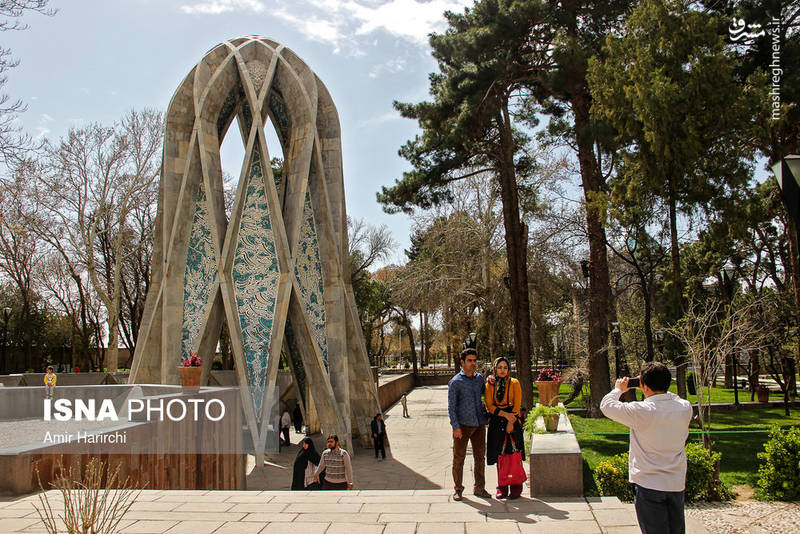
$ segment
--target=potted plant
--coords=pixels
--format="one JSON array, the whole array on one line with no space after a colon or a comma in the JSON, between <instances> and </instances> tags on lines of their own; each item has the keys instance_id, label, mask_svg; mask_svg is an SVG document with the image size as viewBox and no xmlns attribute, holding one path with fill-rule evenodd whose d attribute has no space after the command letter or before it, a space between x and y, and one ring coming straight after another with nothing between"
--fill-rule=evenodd
<instances>
[{"instance_id":1,"label":"potted plant","mask_svg":"<svg viewBox=\"0 0 800 534\"><path fill-rule=\"evenodd\" d=\"M196 352L191 354L187 357L183 358L179 367L179 371L181 379L181 385L185 387L199 387L200 383L200 378L202 371L202 360Z\"/></svg>"},{"instance_id":2,"label":"potted plant","mask_svg":"<svg viewBox=\"0 0 800 534\"><path fill-rule=\"evenodd\" d=\"M540 370L536 383L537 388L539 395L539 404L547 406L556 406L558 403L558 397L561 381L560 374L554 369L549 367Z\"/></svg>"},{"instance_id":3,"label":"potted plant","mask_svg":"<svg viewBox=\"0 0 800 534\"><path fill-rule=\"evenodd\" d=\"M540 403L534 408L529 417L532 418L533 424L535 424L535 420L539 417L543 418L545 427L548 432L556 432L561 414L567 415L566 409L562 406L552 406L544 405Z\"/></svg>"}]
</instances>

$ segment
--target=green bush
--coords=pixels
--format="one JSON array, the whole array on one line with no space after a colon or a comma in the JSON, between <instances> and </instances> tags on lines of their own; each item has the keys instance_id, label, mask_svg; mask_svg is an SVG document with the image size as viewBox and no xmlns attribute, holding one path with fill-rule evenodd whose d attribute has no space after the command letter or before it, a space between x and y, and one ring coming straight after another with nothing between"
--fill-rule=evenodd
<instances>
[{"instance_id":1,"label":"green bush","mask_svg":"<svg viewBox=\"0 0 800 534\"><path fill-rule=\"evenodd\" d=\"M699 444L689 442L686 446L687 464L686 491L685 497L687 501L706 500L711 498L709 491L713 478L715 463L721 458L721 453L712 454ZM622 453L600 462L594 470L594 477L600 496L616 496L623 501L633 501L632 485L628 482L628 453ZM717 491L721 499L726 499L730 497L730 491L721 484Z\"/></svg>"},{"instance_id":2,"label":"green bush","mask_svg":"<svg viewBox=\"0 0 800 534\"><path fill-rule=\"evenodd\" d=\"M800 496L800 429L795 427L785 433L776 427L771 430L768 441L764 445L765 452L758 453L758 458L763 461L759 468L758 486L765 496L772 499L788 501L797 500Z\"/></svg>"},{"instance_id":3,"label":"green bush","mask_svg":"<svg viewBox=\"0 0 800 534\"><path fill-rule=\"evenodd\" d=\"M710 496L708 491L712 484L715 464L721 459L721 453L711 453L700 444L696 443L687 443L685 448L687 459L686 494L686 501L705 500L709 500ZM724 495L728 492L718 490L720 495Z\"/></svg>"},{"instance_id":4,"label":"green bush","mask_svg":"<svg viewBox=\"0 0 800 534\"><path fill-rule=\"evenodd\" d=\"M696 374L692 371L686 372L686 383L687 389L689 394L693 395L697 395L696 380Z\"/></svg>"}]
</instances>

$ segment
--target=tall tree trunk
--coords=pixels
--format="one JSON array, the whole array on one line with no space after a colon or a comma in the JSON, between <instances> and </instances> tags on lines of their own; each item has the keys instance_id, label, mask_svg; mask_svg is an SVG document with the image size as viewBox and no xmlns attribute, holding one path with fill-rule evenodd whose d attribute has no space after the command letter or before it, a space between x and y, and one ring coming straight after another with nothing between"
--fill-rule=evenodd
<instances>
[{"instance_id":1,"label":"tall tree trunk","mask_svg":"<svg viewBox=\"0 0 800 534\"><path fill-rule=\"evenodd\" d=\"M590 99L587 87L580 87L572 93L571 105L575 119L576 137L582 182L586 204L586 220L589 244L590 275L589 280L588 337L587 342L590 394L589 416L601 418L600 403L603 397L611 389L608 356L608 317L611 300L606 244L606 237L600 210L596 204L594 196L601 190L604 180L595 156L591 136L589 132L589 117Z\"/></svg>"},{"instance_id":2,"label":"tall tree trunk","mask_svg":"<svg viewBox=\"0 0 800 534\"><path fill-rule=\"evenodd\" d=\"M789 232L788 241L789 242L790 264L792 276L792 284L794 295L795 312L797 324L800 324L800 252L798 249L798 229L793 217L787 216L788 222L787 228ZM796 394L795 363L795 359L789 356L785 356L782 365L784 370L792 369L789 375L784 374L787 387L787 397L794 397ZM798 342L797 352L800 357L800 336L797 336Z\"/></svg>"},{"instance_id":3,"label":"tall tree trunk","mask_svg":"<svg viewBox=\"0 0 800 534\"><path fill-rule=\"evenodd\" d=\"M680 265L680 256L677 232L677 204L671 178L669 175L667 181L668 192L671 254L672 285L671 292L671 313L673 322L677 322L682 315L683 305L682 299L683 287ZM685 359L682 353L682 348L676 340L671 340L667 345L671 347L671 355L676 367L676 380L678 395L684 400L687 396Z\"/></svg>"},{"instance_id":4,"label":"tall tree trunk","mask_svg":"<svg viewBox=\"0 0 800 534\"><path fill-rule=\"evenodd\" d=\"M529 408L532 406L533 392L533 382L530 357L530 310L527 269L527 229L520 218L518 193L513 156L514 150L510 117L507 100L502 105L501 136L501 147L500 184L507 259L509 270L512 316L514 327L515 353L518 378L522 387L522 406Z\"/></svg>"}]
</instances>

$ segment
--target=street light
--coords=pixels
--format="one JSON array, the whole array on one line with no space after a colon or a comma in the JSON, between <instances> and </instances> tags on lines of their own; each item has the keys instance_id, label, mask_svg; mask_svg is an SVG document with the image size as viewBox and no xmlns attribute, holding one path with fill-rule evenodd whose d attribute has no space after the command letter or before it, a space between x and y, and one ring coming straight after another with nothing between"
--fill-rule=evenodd
<instances>
[{"instance_id":1,"label":"street light","mask_svg":"<svg viewBox=\"0 0 800 534\"><path fill-rule=\"evenodd\" d=\"M476 349L477 334L475 332L471 332L462 344L463 350L470 349Z\"/></svg>"},{"instance_id":2,"label":"street light","mask_svg":"<svg viewBox=\"0 0 800 534\"><path fill-rule=\"evenodd\" d=\"M3 310L4 326L3 330L4 334L3 336L2 357L2 363L0 366L0 370L5 375L7 371L6 357L7 343L8 325L12 309L9 307L4 307Z\"/></svg>"},{"instance_id":3,"label":"street light","mask_svg":"<svg viewBox=\"0 0 800 534\"><path fill-rule=\"evenodd\" d=\"M733 279L736 273L735 267L730 260L727 260L721 269L721 276L724 295L727 301L728 307L732 306L732 302L734 289L734 283ZM734 395L734 407L740 407L738 395L738 359L734 342L734 348L732 352L733 377Z\"/></svg>"}]
</instances>

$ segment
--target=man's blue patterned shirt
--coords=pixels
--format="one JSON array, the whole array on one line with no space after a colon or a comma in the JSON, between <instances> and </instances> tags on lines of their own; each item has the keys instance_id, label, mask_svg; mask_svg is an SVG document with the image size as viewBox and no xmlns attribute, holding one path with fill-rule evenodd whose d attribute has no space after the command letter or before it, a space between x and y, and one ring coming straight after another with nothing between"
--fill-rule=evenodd
<instances>
[{"instance_id":1,"label":"man's blue patterned shirt","mask_svg":"<svg viewBox=\"0 0 800 534\"><path fill-rule=\"evenodd\" d=\"M448 409L451 427L455 429L465 426L478 426L486 423L485 411L481 399L485 386L484 377L479 373L474 373L472 377L468 377L462 370L448 382Z\"/></svg>"}]
</instances>

